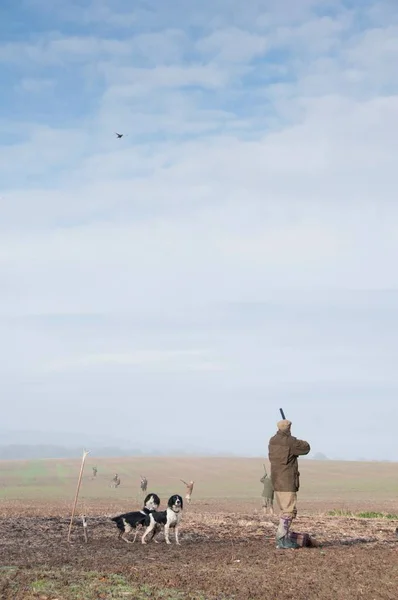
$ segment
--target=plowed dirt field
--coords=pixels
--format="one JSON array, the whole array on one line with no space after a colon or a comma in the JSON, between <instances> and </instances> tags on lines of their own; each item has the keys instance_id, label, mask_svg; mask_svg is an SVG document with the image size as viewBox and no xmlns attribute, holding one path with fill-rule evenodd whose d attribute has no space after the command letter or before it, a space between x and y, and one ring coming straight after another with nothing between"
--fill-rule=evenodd
<instances>
[{"instance_id":1,"label":"plowed dirt field","mask_svg":"<svg viewBox=\"0 0 398 600\"><path fill-rule=\"evenodd\" d=\"M398 596L398 541L395 531L397 523L392 520L321 516L317 514L301 516L296 523L296 530L312 532L322 544L321 548L292 551L276 550L274 542L276 520L265 517L249 503L220 502L207 500L195 503L185 509L181 536L181 546L167 546L160 535L160 544L127 544L117 539L117 529L100 507L98 511L94 503L88 507L88 544L84 540L81 521L77 518L73 528L71 543L67 543L69 520L66 509L59 504L30 503L24 512L18 503L3 502L0 521L1 590L0 597L5 600L70 600L125 598L237 599L352 600L395 600Z\"/></svg>"}]
</instances>

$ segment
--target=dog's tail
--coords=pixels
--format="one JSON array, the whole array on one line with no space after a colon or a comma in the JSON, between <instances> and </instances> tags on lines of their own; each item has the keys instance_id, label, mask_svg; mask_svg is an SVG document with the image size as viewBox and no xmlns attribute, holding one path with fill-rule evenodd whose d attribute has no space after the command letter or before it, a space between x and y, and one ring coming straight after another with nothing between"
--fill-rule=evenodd
<instances>
[{"instance_id":1,"label":"dog's tail","mask_svg":"<svg viewBox=\"0 0 398 600\"><path fill-rule=\"evenodd\" d=\"M119 515L119 516L112 517L110 520L116 523L117 527L122 529L123 527L124 529L124 525L123 521L122 516Z\"/></svg>"},{"instance_id":2,"label":"dog's tail","mask_svg":"<svg viewBox=\"0 0 398 600\"><path fill-rule=\"evenodd\" d=\"M122 515L117 515L117 517L111 517L111 521L112 521L117 524L122 523L123 521Z\"/></svg>"}]
</instances>

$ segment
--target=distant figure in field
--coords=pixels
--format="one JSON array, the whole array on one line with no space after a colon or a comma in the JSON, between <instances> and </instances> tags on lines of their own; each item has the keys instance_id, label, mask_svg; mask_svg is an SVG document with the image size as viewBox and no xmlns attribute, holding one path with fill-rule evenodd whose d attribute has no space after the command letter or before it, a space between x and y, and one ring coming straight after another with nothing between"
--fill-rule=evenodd
<instances>
[{"instance_id":1,"label":"distant figure in field","mask_svg":"<svg viewBox=\"0 0 398 600\"><path fill-rule=\"evenodd\" d=\"M186 492L185 499L186 499L188 504L190 504L191 500L191 497L194 485L194 481L191 481L188 483L181 479L182 483L186 486Z\"/></svg>"},{"instance_id":2,"label":"distant figure in field","mask_svg":"<svg viewBox=\"0 0 398 600\"><path fill-rule=\"evenodd\" d=\"M112 480L111 487L117 488L120 484L121 482L120 478L117 473L116 473Z\"/></svg>"},{"instance_id":3,"label":"distant figure in field","mask_svg":"<svg viewBox=\"0 0 398 600\"><path fill-rule=\"evenodd\" d=\"M141 475L141 480L140 484L141 490L144 494L147 491L148 481L146 477Z\"/></svg>"},{"instance_id":4,"label":"distant figure in field","mask_svg":"<svg viewBox=\"0 0 398 600\"><path fill-rule=\"evenodd\" d=\"M96 478L98 470L96 466L95 465L92 469L93 474L93 478Z\"/></svg>"},{"instance_id":5,"label":"distant figure in field","mask_svg":"<svg viewBox=\"0 0 398 600\"><path fill-rule=\"evenodd\" d=\"M275 495L280 511L280 518L279 525L276 536L277 548L286 549L299 548L298 534L289 531L293 520L297 515L297 494L299 487L298 457L302 455L307 455L310 451L310 446L308 442L296 438L291 435L291 422L285 419L278 422L277 426L278 430L276 434L269 440L269 458L271 466L271 480L275 491ZM306 538L304 538L304 545L306 545Z\"/></svg>"},{"instance_id":6,"label":"distant figure in field","mask_svg":"<svg viewBox=\"0 0 398 600\"><path fill-rule=\"evenodd\" d=\"M262 494L263 500L263 511L266 515L268 508L272 516L274 513L273 503L274 499L274 490L271 479L269 478L264 465L264 474L260 481L263 485L263 490Z\"/></svg>"}]
</instances>

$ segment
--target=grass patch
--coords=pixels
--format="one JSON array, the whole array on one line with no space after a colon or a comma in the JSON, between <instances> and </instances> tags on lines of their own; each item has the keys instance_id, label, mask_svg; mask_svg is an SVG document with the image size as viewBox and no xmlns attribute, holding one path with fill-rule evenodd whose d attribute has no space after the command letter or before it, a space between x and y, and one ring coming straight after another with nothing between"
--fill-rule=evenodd
<instances>
[{"instance_id":1,"label":"grass patch","mask_svg":"<svg viewBox=\"0 0 398 600\"><path fill-rule=\"evenodd\" d=\"M335 509L330 511L326 514L329 516L338 517L352 517L356 516L350 511L342 509Z\"/></svg>"},{"instance_id":2,"label":"grass patch","mask_svg":"<svg viewBox=\"0 0 398 600\"><path fill-rule=\"evenodd\" d=\"M122 575L91 571L85 572L66 567L58 569L20 569L3 567L0 571L0 597L5 600L50 600L61 598L65 600L146 600L150 599L155 600L212 600L199 592L185 592L175 589L156 588L148 585L138 585Z\"/></svg>"},{"instance_id":3,"label":"grass patch","mask_svg":"<svg viewBox=\"0 0 398 600\"><path fill-rule=\"evenodd\" d=\"M63 483L65 483L68 479L70 475L70 470L64 463L60 462L55 465L56 477Z\"/></svg>"},{"instance_id":4,"label":"grass patch","mask_svg":"<svg viewBox=\"0 0 398 600\"><path fill-rule=\"evenodd\" d=\"M356 515L360 518L371 519L383 519L394 520L398 520L398 515L394 514L386 513L388 514L377 512L361 512Z\"/></svg>"},{"instance_id":5,"label":"grass patch","mask_svg":"<svg viewBox=\"0 0 398 600\"><path fill-rule=\"evenodd\" d=\"M43 461L30 461L20 468L18 473L23 482L27 484L30 484L37 481L42 479L48 475L48 464Z\"/></svg>"},{"instance_id":6,"label":"grass patch","mask_svg":"<svg viewBox=\"0 0 398 600\"><path fill-rule=\"evenodd\" d=\"M341 510L334 510L327 512L328 516L343 517L347 517L369 519L381 519L394 520L398 520L398 515L396 514L377 512L371 512L373 511L354 513L343 509Z\"/></svg>"}]
</instances>

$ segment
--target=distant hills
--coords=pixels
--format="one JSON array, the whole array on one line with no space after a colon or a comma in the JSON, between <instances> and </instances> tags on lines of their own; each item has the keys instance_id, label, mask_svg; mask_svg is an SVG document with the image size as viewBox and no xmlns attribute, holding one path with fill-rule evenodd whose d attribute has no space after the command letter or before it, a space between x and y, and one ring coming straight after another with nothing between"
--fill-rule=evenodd
<instances>
[{"instance_id":1,"label":"distant hills","mask_svg":"<svg viewBox=\"0 0 398 600\"><path fill-rule=\"evenodd\" d=\"M183 456L194 455L207 456L214 455L215 451L208 451L194 446L181 448L166 447L158 448L147 445L134 445L124 440L116 439L111 436L62 432L7 431L0 431L0 460L62 458L80 458L84 449L89 449L91 455L97 457L158 456ZM220 456L234 456L234 453L215 453Z\"/></svg>"},{"instance_id":2,"label":"distant hills","mask_svg":"<svg viewBox=\"0 0 398 600\"><path fill-rule=\"evenodd\" d=\"M313 460L328 460L328 457L324 454L320 452L314 453Z\"/></svg>"},{"instance_id":3,"label":"distant hills","mask_svg":"<svg viewBox=\"0 0 398 600\"><path fill-rule=\"evenodd\" d=\"M27 460L42 459L65 458L78 458L82 456L83 450L83 446L77 447L72 447L40 444L34 445L11 444L0 446L0 460ZM110 446L102 447L96 447L88 446L91 456L99 458L104 457L115 457L148 456L211 456L216 455L220 457L232 457L237 455L230 453L195 452L184 449L151 450L145 451L135 448L123 448Z\"/></svg>"},{"instance_id":4,"label":"distant hills","mask_svg":"<svg viewBox=\"0 0 398 600\"><path fill-rule=\"evenodd\" d=\"M242 448L236 452L228 452L215 448L203 448L179 441L182 447L173 447L158 443L159 447L152 447L149 440L144 445L140 441L135 443L108 435L98 435L94 433L64 432L44 431L46 432L0 430L0 460L19 460L62 458L81 458L84 449L90 450L90 456L101 458L139 456L190 456L249 457L258 458L262 453L255 454L242 451ZM321 452L316 452L310 456L302 457L302 460L309 460L324 461L333 460L337 461L354 460L360 462L368 462L373 460L369 458L360 458L330 457ZM378 462L391 462L380 458ZM262 457L266 459L266 447ZM132 433L132 438L136 437Z\"/></svg>"},{"instance_id":5,"label":"distant hills","mask_svg":"<svg viewBox=\"0 0 398 600\"><path fill-rule=\"evenodd\" d=\"M12 444L8 445L0 446L0 460L7 460L22 459L26 460L33 459L60 458L77 458L82 456L83 447L70 447L50 445L26 445ZM134 449L127 451L117 447L99 447L97 448L90 448L90 453L96 457L113 457L134 456L142 454L141 450Z\"/></svg>"}]
</instances>

